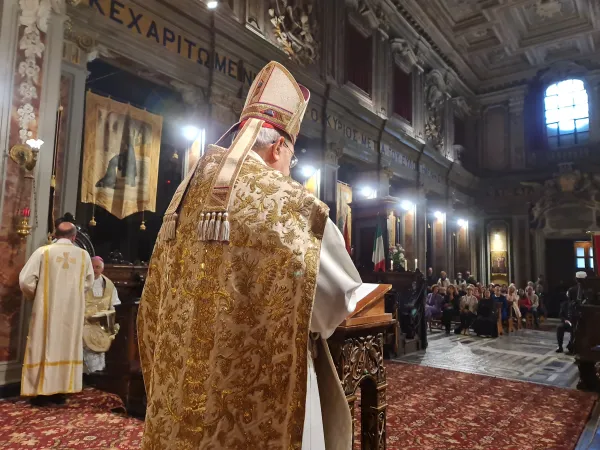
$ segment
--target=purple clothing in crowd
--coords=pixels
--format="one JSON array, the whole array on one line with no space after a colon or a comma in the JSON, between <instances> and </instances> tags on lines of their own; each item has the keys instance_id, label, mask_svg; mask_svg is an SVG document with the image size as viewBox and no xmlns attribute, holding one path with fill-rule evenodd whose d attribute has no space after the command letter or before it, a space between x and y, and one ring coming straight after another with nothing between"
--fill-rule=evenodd
<instances>
[{"instance_id":1,"label":"purple clothing in crowd","mask_svg":"<svg viewBox=\"0 0 600 450\"><path fill-rule=\"evenodd\" d=\"M426 319L428 320L432 318L439 318L442 314L442 305L444 301L443 295L430 293L426 299L425 312Z\"/></svg>"}]
</instances>

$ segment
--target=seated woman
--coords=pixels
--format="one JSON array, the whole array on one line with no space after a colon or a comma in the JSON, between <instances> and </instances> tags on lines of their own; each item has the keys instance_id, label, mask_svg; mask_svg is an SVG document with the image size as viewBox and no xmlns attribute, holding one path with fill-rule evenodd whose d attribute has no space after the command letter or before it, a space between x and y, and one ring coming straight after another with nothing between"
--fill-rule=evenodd
<instances>
[{"instance_id":1,"label":"seated woman","mask_svg":"<svg viewBox=\"0 0 600 450\"><path fill-rule=\"evenodd\" d=\"M451 324L453 317L459 315L459 305L460 300L457 291L456 287L453 285L449 285L446 292L442 306L442 322L445 328L446 334L450 334Z\"/></svg>"},{"instance_id":2,"label":"seated woman","mask_svg":"<svg viewBox=\"0 0 600 450\"><path fill-rule=\"evenodd\" d=\"M427 321L433 319L437 319L441 318L442 314L442 305L444 300L443 296L439 294L439 286L436 284L431 287L432 292L428 294L426 301L425 310L425 316Z\"/></svg>"},{"instance_id":3,"label":"seated woman","mask_svg":"<svg viewBox=\"0 0 600 450\"><path fill-rule=\"evenodd\" d=\"M491 297L491 293L489 289L485 289L483 298L478 302L477 309L477 316L473 325L474 330L478 336L490 336L495 338L498 337L497 318L496 314L494 314L495 309L494 306L495 302Z\"/></svg>"},{"instance_id":4,"label":"seated woman","mask_svg":"<svg viewBox=\"0 0 600 450\"><path fill-rule=\"evenodd\" d=\"M499 285L496 285L494 289L494 294L490 296L494 301L500 303L501 305L501 313L502 321L504 321L508 319L508 303L506 297L501 293L501 289Z\"/></svg>"},{"instance_id":5,"label":"seated woman","mask_svg":"<svg viewBox=\"0 0 600 450\"><path fill-rule=\"evenodd\" d=\"M517 293L516 285L512 284L508 288L508 294L506 298L509 308L513 308L513 315L517 320L517 321L521 320L521 313L519 309L519 297Z\"/></svg>"},{"instance_id":6,"label":"seated woman","mask_svg":"<svg viewBox=\"0 0 600 450\"><path fill-rule=\"evenodd\" d=\"M460 326L455 329L455 334L460 334L464 329L469 329L474 320L476 316L478 301L477 297L473 295L474 289L472 285L470 285L466 288L467 294L461 298L460 305L460 318L461 322Z\"/></svg>"},{"instance_id":7,"label":"seated woman","mask_svg":"<svg viewBox=\"0 0 600 450\"><path fill-rule=\"evenodd\" d=\"M522 317L525 317L531 310L532 305L530 300L523 289L519 289L519 309Z\"/></svg>"},{"instance_id":8,"label":"seated woman","mask_svg":"<svg viewBox=\"0 0 600 450\"><path fill-rule=\"evenodd\" d=\"M476 285L473 289L473 294L479 301L482 297L481 288L477 286Z\"/></svg>"}]
</instances>

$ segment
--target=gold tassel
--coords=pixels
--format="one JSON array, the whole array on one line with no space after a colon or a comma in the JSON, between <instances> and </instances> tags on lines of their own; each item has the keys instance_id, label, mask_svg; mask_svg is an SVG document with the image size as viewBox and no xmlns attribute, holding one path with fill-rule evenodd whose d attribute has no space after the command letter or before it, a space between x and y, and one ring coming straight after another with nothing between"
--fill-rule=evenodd
<instances>
[{"instance_id":1,"label":"gold tassel","mask_svg":"<svg viewBox=\"0 0 600 450\"><path fill-rule=\"evenodd\" d=\"M210 218L210 213L206 213L205 216L202 229L202 241L207 241L208 239L208 229Z\"/></svg>"},{"instance_id":2,"label":"gold tassel","mask_svg":"<svg viewBox=\"0 0 600 450\"><path fill-rule=\"evenodd\" d=\"M160 233L160 241L167 241L172 240L176 238L176 231L178 215L177 213L172 213L174 214L164 216L163 224Z\"/></svg>"},{"instance_id":3,"label":"gold tassel","mask_svg":"<svg viewBox=\"0 0 600 450\"><path fill-rule=\"evenodd\" d=\"M222 217L222 213L218 213L217 218L215 223L214 240L216 241L220 241L221 223Z\"/></svg>"},{"instance_id":4,"label":"gold tassel","mask_svg":"<svg viewBox=\"0 0 600 450\"><path fill-rule=\"evenodd\" d=\"M198 230L197 228L198 236L200 241L204 241L204 213L201 213L200 218L200 220L198 224Z\"/></svg>"},{"instance_id":5,"label":"gold tassel","mask_svg":"<svg viewBox=\"0 0 600 450\"><path fill-rule=\"evenodd\" d=\"M230 224L228 220L228 214L226 211L223 215L223 217L221 229L221 236L220 241L224 242L228 242L230 238Z\"/></svg>"},{"instance_id":6,"label":"gold tassel","mask_svg":"<svg viewBox=\"0 0 600 450\"><path fill-rule=\"evenodd\" d=\"M210 241L214 239L215 224L216 217L216 213L213 212L210 219L206 236L206 241Z\"/></svg>"}]
</instances>

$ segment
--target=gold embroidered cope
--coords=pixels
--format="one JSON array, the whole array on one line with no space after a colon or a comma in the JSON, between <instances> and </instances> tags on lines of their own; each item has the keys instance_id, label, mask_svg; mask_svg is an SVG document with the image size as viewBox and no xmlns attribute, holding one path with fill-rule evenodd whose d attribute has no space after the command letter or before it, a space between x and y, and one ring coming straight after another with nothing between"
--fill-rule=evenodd
<instances>
[{"instance_id":1,"label":"gold embroidered cope","mask_svg":"<svg viewBox=\"0 0 600 450\"><path fill-rule=\"evenodd\" d=\"M197 229L217 174L227 150L213 145L199 162L184 191L172 201L181 202L173 238L159 240L154 250L138 316L139 345L148 403L142 448L150 449L301 449L307 380L307 343L318 270L321 242L328 215L328 208L293 180L266 166L251 152L241 166L232 191L228 212L231 229L229 245L201 239Z\"/></svg>"}]
</instances>

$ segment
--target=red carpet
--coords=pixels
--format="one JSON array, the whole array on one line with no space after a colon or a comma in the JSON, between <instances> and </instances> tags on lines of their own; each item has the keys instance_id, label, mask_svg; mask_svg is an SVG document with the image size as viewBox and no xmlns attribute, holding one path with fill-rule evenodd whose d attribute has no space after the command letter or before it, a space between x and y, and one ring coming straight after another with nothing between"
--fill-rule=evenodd
<instances>
[{"instance_id":1,"label":"red carpet","mask_svg":"<svg viewBox=\"0 0 600 450\"><path fill-rule=\"evenodd\" d=\"M426 367L388 362L388 405L387 450L572 450L575 446L596 400L596 395L582 392ZM83 393L71 397L66 406L41 408L33 407L25 400L0 400L0 448L15 450L70 449L135 450L139 449L143 427L142 421L113 413L124 409L119 397L87 388ZM360 449L359 441L355 440L355 448ZM361 423L357 420L357 435Z\"/></svg>"},{"instance_id":2,"label":"red carpet","mask_svg":"<svg viewBox=\"0 0 600 450\"><path fill-rule=\"evenodd\" d=\"M451 450L455 449L484 450L573 450L598 396L594 394L577 391L420 366L387 362L388 381L387 450ZM355 440L355 449L359 449L360 418L357 413Z\"/></svg>"},{"instance_id":3,"label":"red carpet","mask_svg":"<svg viewBox=\"0 0 600 450\"><path fill-rule=\"evenodd\" d=\"M109 449L136 450L140 448L143 425L141 421L114 413L111 411L124 411L123 404L117 396L86 388L82 393L72 396L66 405L58 407L32 407L26 399L0 401L0 448L15 450L27 449L31 450L54 449L72 450L87 449Z\"/></svg>"}]
</instances>

